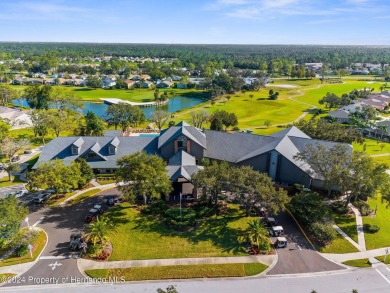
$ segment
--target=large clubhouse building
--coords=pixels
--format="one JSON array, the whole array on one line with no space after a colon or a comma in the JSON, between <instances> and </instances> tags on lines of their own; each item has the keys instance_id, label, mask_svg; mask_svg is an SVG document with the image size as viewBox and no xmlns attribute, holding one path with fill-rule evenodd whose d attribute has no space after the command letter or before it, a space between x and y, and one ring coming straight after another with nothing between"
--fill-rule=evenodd
<instances>
[{"instance_id":1,"label":"large clubhouse building","mask_svg":"<svg viewBox=\"0 0 390 293\"><path fill-rule=\"evenodd\" d=\"M118 136L118 132L107 132L105 136L97 137L60 137L53 140L45 146L34 169L40 163L56 159L62 159L66 165L80 157L85 159L96 173L113 173L117 167L116 160L121 157L140 151L161 156L167 163L167 171L173 184L175 194L193 194L193 187L190 177L202 168L201 163L204 158L220 161L226 161L238 166L245 165L252 166L254 170L266 173L276 182L283 184L292 184L299 183L309 188L321 186L321 180L307 164L294 158L296 154L305 150L305 146L319 143L329 149L337 143L327 141L312 139L296 127L287 128L270 136L263 136L245 133L231 133L199 129L184 122L181 122L175 126L165 129L157 136ZM345 144L348 148L352 148L349 144Z\"/></svg>"}]
</instances>

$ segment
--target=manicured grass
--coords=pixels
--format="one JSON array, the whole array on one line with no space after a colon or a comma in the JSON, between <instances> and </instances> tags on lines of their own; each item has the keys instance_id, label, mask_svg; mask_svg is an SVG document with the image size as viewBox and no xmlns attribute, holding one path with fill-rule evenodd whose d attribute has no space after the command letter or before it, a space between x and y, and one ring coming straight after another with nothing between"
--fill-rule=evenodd
<instances>
[{"instance_id":1,"label":"manicured grass","mask_svg":"<svg viewBox=\"0 0 390 293\"><path fill-rule=\"evenodd\" d=\"M104 185L114 183L117 181L113 179L111 180L105 180L97 179L96 182L102 185Z\"/></svg>"},{"instance_id":2,"label":"manicured grass","mask_svg":"<svg viewBox=\"0 0 390 293\"><path fill-rule=\"evenodd\" d=\"M380 227L380 230L376 233L372 234L368 233L365 233L366 246L367 250L384 247L390 246L390 208L386 208L387 204L388 203L384 202L382 204L380 195L378 195L376 199L369 199L368 203L369 203L370 207L374 210L378 207L376 214L376 216L371 216L363 217L363 223L366 224L376 225Z\"/></svg>"},{"instance_id":3,"label":"manicured grass","mask_svg":"<svg viewBox=\"0 0 390 293\"><path fill-rule=\"evenodd\" d=\"M101 190L97 188L95 189L93 189L80 194L75 198L71 200L68 204L71 205L77 204L94 195L100 192Z\"/></svg>"},{"instance_id":4,"label":"manicured grass","mask_svg":"<svg viewBox=\"0 0 390 293\"><path fill-rule=\"evenodd\" d=\"M385 262L385 257L384 255L382 256L375 257L376 259L386 264L390 264L390 255L388 255L386 256L386 260Z\"/></svg>"},{"instance_id":5,"label":"manicured grass","mask_svg":"<svg viewBox=\"0 0 390 293\"><path fill-rule=\"evenodd\" d=\"M346 261L342 263L349 266L364 268L365 267L371 267L371 265L368 258L364 258L366 259L361 259Z\"/></svg>"},{"instance_id":6,"label":"manicured grass","mask_svg":"<svg viewBox=\"0 0 390 293\"><path fill-rule=\"evenodd\" d=\"M39 255L43 249L47 240L46 235L44 231L40 230L35 240L32 244L33 248L32 250L33 258L30 257L30 253L28 252L24 255L20 257L11 257L6 259L2 261L0 261L0 267L8 266L13 265L25 263L34 261Z\"/></svg>"},{"instance_id":7,"label":"manicured grass","mask_svg":"<svg viewBox=\"0 0 390 293\"><path fill-rule=\"evenodd\" d=\"M20 180L20 179L19 175L15 176L12 176L13 180L12 181L8 181L9 178L8 175L0 179L0 188L5 187L6 187L22 183L27 183L24 181Z\"/></svg>"},{"instance_id":8,"label":"manicured grass","mask_svg":"<svg viewBox=\"0 0 390 293\"><path fill-rule=\"evenodd\" d=\"M16 274L8 273L3 273L5 274L0 274L0 284L5 282L11 279L12 277L16 276Z\"/></svg>"},{"instance_id":9,"label":"manicured grass","mask_svg":"<svg viewBox=\"0 0 390 293\"><path fill-rule=\"evenodd\" d=\"M338 233L337 236L329 245L320 249L320 252L325 253L337 253L341 254L345 253L358 252L359 250Z\"/></svg>"},{"instance_id":10,"label":"manicured grass","mask_svg":"<svg viewBox=\"0 0 390 293\"><path fill-rule=\"evenodd\" d=\"M350 237L356 242L358 242L357 230L356 223L356 217L353 215L335 215L333 218L336 224Z\"/></svg>"},{"instance_id":11,"label":"manicured grass","mask_svg":"<svg viewBox=\"0 0 390 293\"><path fill-rule=\"evenodd\" d=\"M104 89L100 88L96 89L85 87L63 86L70 90L83 101L90 101L103 102L99 99L104 98L118 98L135 102L147 102L154 101L154 95L155 89ZM169 89L159 89L159 92L162 93L166 91L170 94L173 93L172 97L173 96L185 95L189 96L200 97L204 97L204 92L193 89L175 89L171 88ZM15 88L24 89L26 86L15 86Z\"/></svg>"},{"instance_id":12,"label":"manicured grass","mask_svg":"<svg viewBox=\"0 0 390 293\"><path fill-rule=\"evenodd\" d=\"M55 206L61 203L67 199L68 198L75 194L78 191L76 191L72 192L63 194L56 195L52 195L48 201L46 205L49 206Z\"/></svg>"},{"instance_id":13,"label":"manicured grass","mask_svg":"<svg viewBox=\"0 0 390 293\"><path fill-rule=\"evenodd\" d=\"M388 168L390 168L390 156L379 156L377 157L372 157L373 160L379 164L383 164L387 165Z\"/></svg>"},{"instance_id":14,"label":"manicured grass","mask_svg":"<svg viewBox=\"0 0 390 293\"><path fill-rule=\"evenodd\" d=\"M390 153L390 143L380 141L366 138L363 144L353 143L353 148L354 150L363 151L365 145L366 150L365 151L367 154L372 155L388 153Z\"/></svg>"},{"instance_id":15,"label":"manicured grass","mask_svg":"<svg viewBox=\"0 0 390 293\"><path fill-rule=\"evenodd\" d=\"M113 246L113 253L109 260L115 261L120 260L170 258L211 257L216 256L224 256L247 255L244 247L242 243L246 235L247 223L255 217L245 217L243 212L235 205L231 205L226 213L220 216L209 218L192 230L185 232L177 232L167 227L158 219L143 215L127 203L123 204L111 209L104 215L110 218L115 227L110 236Z\"/></svg>"},{"instance_id":16,"label":"manicured grass","mask_svg":"<svg viewBox=\"0 0 390 293\"><path fill-rule=\"evenodd\" d=\"M151 280L170 279L210 278L223 277L242 277L255 275L260 273L265 270L268 266L258 263L244 264L216 264L194 265L161 266L151 267L138 267L118 269L108 269L86 271L87 274L92 277L117 277L119 280L122 276L127 281Z\"/></svg>"}]
</instances>

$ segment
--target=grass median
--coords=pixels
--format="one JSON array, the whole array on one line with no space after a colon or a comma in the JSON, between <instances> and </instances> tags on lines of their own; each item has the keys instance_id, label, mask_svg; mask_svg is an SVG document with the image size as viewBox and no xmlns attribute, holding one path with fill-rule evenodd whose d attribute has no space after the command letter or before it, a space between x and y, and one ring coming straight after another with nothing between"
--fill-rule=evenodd
<instances>
[{"instance_id":1,"label":"grass median","mask_svg":"<svg viewBox=\"0 0 390 293\"><path fill-rule=\"evenodd\" d=\"M47 240L46 234L43 230L39 230L39 231L32 244L33 248L32 249L32 258L30 257L30 253L28 252L22 256L12 256L2 261L0 261L0 267L15 265L30 262L35 261L38 256L39 256L45 245Z\"/></svg>"},{"instance_id":2,"label":"grass median","mask_svg":"<svg viewBox=\"0 0 390 293\"><path fill-rule=\"evenodd\" d=\"M80 203L86 199L100 192L101 192L101 190L97 188L95 189L93 189L80 194L75 198L69 201L68 205L72 205Z\"/></svg>"},{"instance_id":3,"label":"grass median","mask_svg":"<svg viewBox=\"0 0 390 293\"><path fill-rule=\"evenodd\" d=\"M351 260L343 262L343 264L350 266L363 268L367 267L371 267L371 265L368 258L363 258L365 259L361 259Z\"/></svg>"},{"instance_id":4,"label":"grass median","mask_svg":"<svg viewBox=\"0 0 390 293\"><path fill-rule=\"evenodd\" d=\"M119 279L123 277L126 281L153 280L170 279L180 279L203 278L234 277L242 277L251 276L259 274L269 267L260 263L239 263L237 264L214 264L192 265L161 266L147 267L139 267L115 269L105 269L89 270L85 271L90 277L99 278L117 277Z\"/></svg>"}]
</instances>

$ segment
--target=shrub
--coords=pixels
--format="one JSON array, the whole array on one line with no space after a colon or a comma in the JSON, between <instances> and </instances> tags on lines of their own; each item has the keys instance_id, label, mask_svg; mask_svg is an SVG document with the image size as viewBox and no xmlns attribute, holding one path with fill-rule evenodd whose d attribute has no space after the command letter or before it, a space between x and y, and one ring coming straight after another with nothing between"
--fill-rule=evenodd
<instances>
[{"instance_id":1,"label":"shrub","mask_svg":"<svg viewBox=\"0 0 390 293\"><path fill-rule=\"evenodd\" d=\"M166 218L165 219L165 223L171 227L180 229L186 227L195 225L195 221L196 213L193 209L189 208L185 208L181 210L181 215L180 213L180 209L178 208L171 208L167 210L166 210L165 214Z\"/></svg>"},{"instance_id":2,"label":"shrub","mask_svg":"<svg viewBox=\"0 0 390 293\"><path fill-rule=\"evenodd\" d=\"M367 233L373 234L379 231L380 229L380 227L376 225L366 224L364 224L363 227L364 232Z\"/></svg>"},{"instance_id":3,"label":"shrub","mask_svg":"<svg viewBox=\"0 0 390 293\"><path fill-rule=\"evenodd\" d=\"M309 230L319 243L325 245L331 242L336 236L336 232L330 224L324 223L317 222L310 224L309 229Z\"/></svg>"},{"instance_id":4,"label":"shrub","mask_svg":"<svg viewBox=\"0 0 390 293\"><path fill-rule=\"evenodd\" d=\"M87 248L87 253L90 257L95 258L97 258L99 255L101 251L101 246L99 245L94 245L91 243L90 243Z\"/></svg>"},{"instance_id":5,"label":"shrub","mask_svg":"<svg viewBox=\"0 0 390 293\"><path fill-rule=\"evenodd\" d=\"M168 208L168 207L165 201L161 200L157 200L157 201L147 206L142 209L142 213L152 215L162 215L165 213Z\"/></svg>"},{"instance_id":6,"label":"shrub","mask_svg":"<svg viewBox=\"0 0 390 293\"><path fill-rule=\"evenodd\" d=\"M358 208L362 216L366 216L370 215L373 211L365 201L357 201L352 204L357 208Z\"/></svg>"},{"instance_id":7,"label":"shrub","mask_svg":"<svg viewBox=\"0 0 390 293\"><path fill-rule=\"evenodd\" d=\"M342 201L335 201L329 205L330 210L334 213L338 214L343 215L348 213L348 207L346 207L344 202Z\"/></svg>"},{"instance_id":8,"label":"shrub","mask_svg":"<svg viewBox=\"0 0 390 293\"><path fill-rule=\"evenodd\" d=\"M28 251L27 245L23 245L19 247L17 251L17 256L20 257L26 254Z\"/></svg>"}]
</instances>

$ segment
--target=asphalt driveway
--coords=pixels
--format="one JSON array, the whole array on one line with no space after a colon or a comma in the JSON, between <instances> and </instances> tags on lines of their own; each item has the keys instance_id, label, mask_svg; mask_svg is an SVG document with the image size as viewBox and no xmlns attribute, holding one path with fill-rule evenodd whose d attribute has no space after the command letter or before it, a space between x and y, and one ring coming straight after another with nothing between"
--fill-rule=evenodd
<instances>
[{"instance_id":1,"label":"asphalt driveway","mask_svg":"<svg viewBox=\"0 0 390 293\"><path fill-rule=\"evenodd\" d=\"M317 252L306 239L301 231L293 219L287 212L284 212L275 217L279 225L283 226L286 237L288 241L288 247L277 249L278 259L277 264L266 274L270 275L287 274L310 273L328 271L341 270L345 268L324 258L319 254Z\"/></svg>"}]
</instances>

